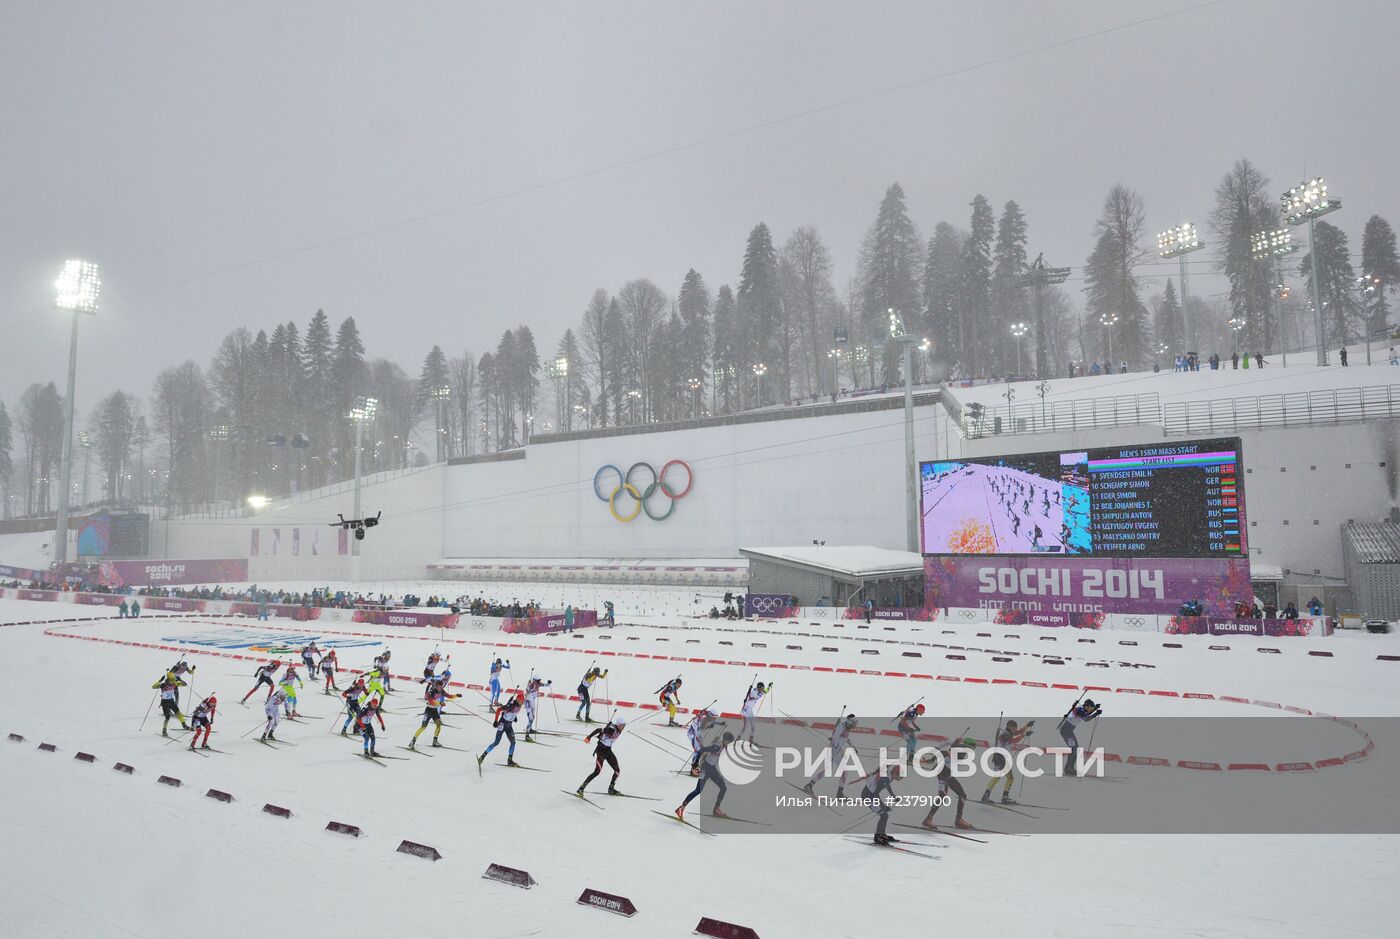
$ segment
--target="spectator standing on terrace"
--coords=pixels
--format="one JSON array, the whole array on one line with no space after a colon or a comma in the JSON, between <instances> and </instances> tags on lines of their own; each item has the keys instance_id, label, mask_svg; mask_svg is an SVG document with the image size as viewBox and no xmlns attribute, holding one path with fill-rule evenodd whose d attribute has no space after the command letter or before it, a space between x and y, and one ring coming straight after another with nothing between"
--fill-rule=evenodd
<instances>
[{"instance_id":1,"label":"spectator standing on terrace","mask_svg":"<svg viewBox=\"0 0 1400 939\"><path fill-rule=\"evenodd\" d=\"M1242 369L1248 370L1250 366L1250 354L1246 351L1242 357Z\"/></svg>"},{"instance_id":2,"label":"spectator standing on terrace","mask_svg":"<svg viewBox=\"0 0 1400 939\"><path fill-rule=\"evenodd\" d=\"M1310 616L1320 616L1323 612L1323 604L1315 595L1307 602L1307 608Z\"/></svg>"},{"instance_id":3,"label":"spectator standing on terrace","mask_svg":"<svg viewBox=\"0 0 1400 939\"><path fill-rule=\"evenodd\" d=\"M1392 366L1400 365L1400 357L1397 357L1396 349L1392 346L1389 350L1389 364Z\"/></svg>"},{"instance_id":4,"label":"spectator standing on terrace","mask_svg":"<svg viewBox=\"0 0 1400 939\"><path fill-rule=\"evenodd\" d=\"M1265 358L1263 353L1259 351L1256 351L1254 356L1256 364L1258 368L1264 368L1266 364Z\"/></svg>"},{"instance_id":5,"label":"spectator standing on terrace","mask_svg":"<svg viewBox=\"0 0 1400 939\"><path fill-rule=\"evenodd\" d=\"M1348 367L1348 355L1346 347L1339 348L1339 356L1341 367Z\"/></svg>"},{"instance_id":6,"label":"spectator standing on terrace","mask_svg":"<svg viewBox=\"0 0 1400 939\"><path fill-rule=\"evenodd\" d=\"M1238 370L1240 362L1239 363L1240 357L1237 351L1236 353L1232 353L1231 359L1232 363L1232 369Z\"/></svg>"}]
</instances>

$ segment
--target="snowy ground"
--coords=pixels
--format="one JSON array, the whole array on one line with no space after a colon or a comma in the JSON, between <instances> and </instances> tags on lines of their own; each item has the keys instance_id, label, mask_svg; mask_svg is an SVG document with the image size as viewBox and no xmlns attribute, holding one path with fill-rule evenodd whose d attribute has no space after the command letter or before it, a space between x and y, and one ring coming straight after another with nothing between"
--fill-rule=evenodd
<instances>
[{"instance_id":1,"label":"snowy ground","mask_svg":"<svg viewBox=\"0 0 1400 939\"><path fill-rule=\"evenodd\" d=\"M650 813L670 810L689 788L663 738L680 732L634 726L619 744L623 789L662 801L609 800L602 811L565 796L591 768L589 749L576 737L549 737L550 746L519 745L519 759L546 772L509 771L489 759L480 778L467 752L416 756L397 749L418 725L416 699L394 697L380 749L407 760L378 767L356 757L357 745L329 732L339 702L306 689L301 710L323 719L284 725L285 748L273 751L241 735L259 725L259 712L236 704L252 684L249 644L312 635L346 645L343 664L363 668L379 648L391 647L399 674L413 675L440 640L460 680L481 685L493 654L510 657L517 682L533 668L568 693L594 658L612 670L599 696L640 703L677 670L685 676L685 702L735 710L755 671L777 682L771 705L790 713L833 713L843 702L864 713L889 714L924 694L931 731L960 733L962 715L1059 712L1077 692L1018 682L1104 685L1257 698L1342 715L1400 715L1395 662L1376 662L1377 651L1400 652L1400 638L1348 634L1328 640L1180 637L1185 649L1162 649L1161 637L1104 633L1081 645L1078 634L999 627L888 626L710 623L681 616L696 592L597 588L615 600L626 625L567 637L524 637L473 631L438 636L411 629L173 618L0 627L0 655L8 664L6 732L24 735L25 743L2 741L4 936L162 936L187 913L205 938L265 932L271 916L392 936L441 927L502 936L688 935L702 915L753 926L762 937L865 937L921 924L957 935L1220 936L1379 935L1400 911L1390 880L1400 836L1037 836L939 844L932 863L825 836L705 836ZM140 725L157 675L179 656L169 647L187 648L198 694L218 691L222 704L212 756L190 754ZM1233 715L1249 705L1112 692L1104 696L1115 713ZM106 610L0 600L0 622L104 615ZM640 911L630 920L575 904L584 886L628 896ZM1044 780L1035 798L1089 813L1093 797L1070 780ZM466 714L453 717L443 742L474 750L489 740L489 725ZM490 861L528 869L540 883L529 893L478 879ZM572 701L543 706L544 727L572 734ZM436 863L394 853L402 838L434 845L444 856ZM1150 786L1175 769L1125 769L1126 786ZM950 678L1007 678L1017 684L994 685L911 677L922 672ZM323 831L329 819L362 826L359 840ZM376 590L434 592L426 583L374 585ZM260 812L266 801L292 809L287 821ZM972 806L968 818L991 826L993 810ZM210 787L233 793L232 805L204 797ZM1050 646L1067 656L1064 666L1043 664ZM1367 761L1325 772L1364 775ZM155 783L162 773L184 780L180 790ZM1099 740L1107 749L1131 752L1131 741ZM132 777L111 770L114 760L137 767ZM73 759L77 750L97 755L93 766ZM1321 754L1265 753L1280 761ZM1288 785L1270 773L1259 786ZM668 611L636 616L643 605Z\"/></svg>"}]
</instances>

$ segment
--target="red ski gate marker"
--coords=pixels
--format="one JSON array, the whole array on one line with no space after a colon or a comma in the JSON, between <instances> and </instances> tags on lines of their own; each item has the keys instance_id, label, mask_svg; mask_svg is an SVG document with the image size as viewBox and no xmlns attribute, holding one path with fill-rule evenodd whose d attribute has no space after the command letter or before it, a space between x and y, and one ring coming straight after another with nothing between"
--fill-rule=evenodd
<instances>
[{"instance_id":1,"label":"red ski gate marker","mask_svg":"<svg viewBox=\"0 0 1400 939\"><path fill-rule=\"evenodd\" d=\"M335 821L329 821L325 830L348 835L358 838L362 833L361 829L357 826Z\"/></svg>"},{"instance_id":2,"label":"red ski gate marker","mask_svg":"<svg viewBox=\"0 0 1400 939\"><path fill-rule=\"evenodd\" d=\"M263 806L262 811L267 814L286 819L291 818L291 811L284 807L278 806L268 803Z\"/></svg>"},{"instance_id":3,"label":"red ski gate marker","mask_svg":"<svg viewBox=\"0 0 1400 939\"><path fill-rule=\"evenodd\" d=\"M725 922L703 916L694 931L695 934L712 937L716 939L759 939L758 934L752 928Z\"/></svg>"},{"instance_id":4,"label":"red ski gate marker","mask_svg":"<svg viewBox=\"0 0 1400 939\"><path fill-rule=\"evenodd\" d=\"M22 735L15 733L9 733L8 738L10 741L23 743L25 739Z\"/></svg>"},{"instance_id":5,"label":"red ski gate marker","mask_svg":"<svg viewBox=\"0 0 1400 939\"><path fill-rule=\"evenodd\" d=\"M77 752L74 758L77 760L88 763L95 763L95 756L92 754L84 752Z\"/></svg>"},{"instance_id":6,"label":"red ski gate marker","mask_svg":"<svg viewBox=\"0 0 1400 939\"><path fill-rule=\"evenodd\" d=\"M134 774L134 767L124 763L118 762L113 765L113 770L129 775Z\"/></svg>"},{"instance_id":7,"label":"red ski gate marker","mask_svg":"<svg viewBox=\"0 0 1400 939\"><path fill-rule=\"evenodd\" d=\"M628 917L635 915L637 910L632 901L625 897L606 893L589 888L585 888L576 903L589 906Z\"/></svg>"},{"instance_id":8,"label":"red ski gate marker","mask_svg":"<svg viewBox=\"0 0 1400 939\"><path fill-rule=\"evenodd\" d=\"M48 743L40 743L37 748L41 751L53 753L57 751L56 745Z\"/></svg>"},{"instance_id":9,"label":"red ski gate marker","mask_svg":"<svg viewBox=\"0 0 1400 939\"><path fill-rule=\"evenodd\" d=\"M233 799L232 795L223 791L211 788L206 793L206 797L211 798L224 803L231 803Z\"/></svg>"},{"instance_id":10,"label":"red ski gate marker","mask_svg":"<svg viewBox=\"0 0 1400 939\"><path fill-rule=\"evenodd\" d=\"M537 884L533 877L526 871L502 865L491 863L483 874L483 879L487 879L526 889L529 889Z\"/></svg>"},{"instance_id":11,"label":"red ski gate marker","mask_svg":"<svg viewBox=\"0 0 1400 939\"><path fill-rule=\"evenodd\" d=\"M177 788L182 786L181 780L167 775L160 775L157 781L158 783Z\"/></svg>"}]
</instances>

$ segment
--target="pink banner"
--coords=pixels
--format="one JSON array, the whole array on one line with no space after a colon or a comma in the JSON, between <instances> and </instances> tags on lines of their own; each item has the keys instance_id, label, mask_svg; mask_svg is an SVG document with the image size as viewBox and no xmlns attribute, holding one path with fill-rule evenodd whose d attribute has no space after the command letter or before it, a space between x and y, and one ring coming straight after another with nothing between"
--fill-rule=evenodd
<instances>
[{"instance_id":1,"label":"pink banner","mask_svg":"<svg viewBox=\"0 0 1400 939\"><path fill-rule=\"evenodd\" d=\"M980 608L1015 615L1134 613L1172 615L1189 601L1200 601L1205 612L1233 609L1236 600L1254 601L1248 559L1124 559L994 556L926 556L926 606Z\"/></svg>"},{"instance_id":2,"label":"pink banner","mask_svg":"<svg viewBox=\"0 0 1400 939\"><path fill-rule=\"evenodd\" d=\"M109 561L101 563L100 582L106 586L153 586L199 584L222 584L246 582L248 578L248 560L240 559Z\"/></svg>"},{"instance_id":3,"label":"pink banner","mask_svg":"<svg viewBox=\"0 0 1400 939\"><path fill-rule=\"evenodd\" d=\"M204 612L207 608L208 601L200 599L171 597L160 597L152 596L137 598L144 607L151 610L158 610L182 612Z\"/></svg>"},{"instance_id":4,"label":"pink banner","mask_svg":"<svg viewBox=\"0 0 1400 939\"><path fill-rule=\"evenodd\" d=\"M1165 632L1171 634L1193 634L1219 636L1241 635L1250 636L1288 637L1313 635L1314 620L1309 618L1291 619L1231 619L1173 616L1166 625Z\"/></svg>"},{"instance_id":5,"label":"pink banner","mask_svg":"<svg viewBox=\"0 0 1400 939\"><path fill-rule=\"evenodd\" d=\"M425 610L402 609L390 610L379 610L359 609L354 611L353 621L379 625L440 628L456 628L459 616L451 613L436 613Z\"/></svg>"},{"instance_id":6,"label":"pink banner","mask_svg":"<svg viewBox=\"0 0 1400 939\"><path fill-rule=\"evenodd\" d=\"M89 593L78 593L73 596L73 602L82 605L109 606L118 606L127 598L121 595L111 594Z\"/></svg>"},{"instance_id":7,"label":"pink banner","mask_svg":"<svg viewBox=\"0 0 1400 939\"><path fill-rule=\"evenodd\" d=\"M20 588L16 590L16 598L22 600L52 602L57 600L59 596L58 591L39 590L24 588Z\"/></svg>"},{"instance_id":8,"label":"pink banner","mask_svg":"<svg viewBox=\"0 0 1400 939\"><path fill-rule=\"evenodd\" d=\"M524 633L533 634L559 632L565 628L565 614L561 611L535 613L531 616L517 617L504 617L501 621L501 630L508 633ZM573 624L574 629L593 627L597 625L597 612L593 610L575 610Z\"/></svg>"},{"instance_id":9,"label":"pink banner","mask_svg":"<svg viewBox=\"0 0 1400 939\"><path fill-rule=\"evenodd\" d=\"M900 620L931 621L934 617L932 612L928 609L913 607L888 608L883 607L876 607L871 610L871 620ZM847 620L864 620L866 616L864 608L858 607L848 607L845 611L843 618Z\"/></svg>"}]
</instances>

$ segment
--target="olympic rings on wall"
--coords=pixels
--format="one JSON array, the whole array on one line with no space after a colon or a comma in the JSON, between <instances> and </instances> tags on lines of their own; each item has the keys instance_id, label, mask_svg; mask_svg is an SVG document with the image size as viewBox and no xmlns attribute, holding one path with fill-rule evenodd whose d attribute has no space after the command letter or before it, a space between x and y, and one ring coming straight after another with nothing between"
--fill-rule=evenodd
<instances>
[{"instance_id":1,"label":"olympic rings on wall","mask_svg":"<svg viewBox=\"0 0 1400 939\"><path fill-rule=\"evenodd\" d=\"M644 461L635 462L624 471L617 465L605 464L594 473L593 490L596 497L607 504L611 515L619 522L631 522L643 513L651 520L660 521L670 517L674 511L676 502L687 495L693 487L694 475L690 466L683 460L673 459L665 463L659 472L652 464ZM652 499L658 492L669 501L664 512L656 513L651 509ZM631 498L635 503L627 513L619 510L619 498ZM684 470L686 482L683 488L677 489L672 480L680 470Z\"/></svg>"}]
</instances>

